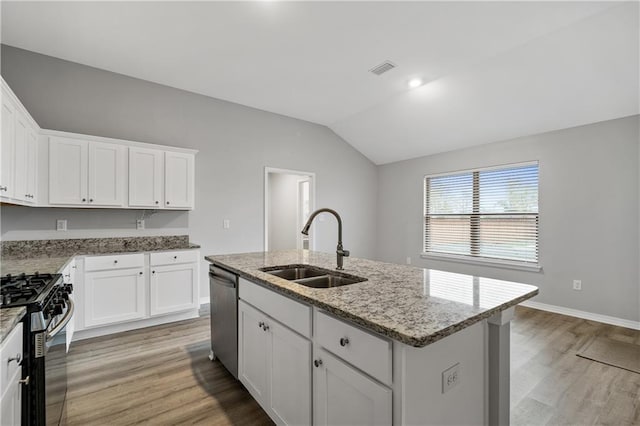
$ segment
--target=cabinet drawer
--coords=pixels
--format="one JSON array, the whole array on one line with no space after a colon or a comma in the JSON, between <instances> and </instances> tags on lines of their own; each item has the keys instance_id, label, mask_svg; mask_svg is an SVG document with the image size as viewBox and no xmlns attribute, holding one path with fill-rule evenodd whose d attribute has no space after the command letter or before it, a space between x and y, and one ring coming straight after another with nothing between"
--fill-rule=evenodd
<instances>
[{"instance_id":1,"label":"cabinet drawer","mask_svg":"<svg viewBox=\"0 0 640 426\"><path fill-rule=\"evenodd\" d=\"M166 265L182 263L189 263L198 262L199 254L199 250L188 250L186 251L158 252L154 252L150 254L150 265Z\"/></svg>"},{"instance_id":2,"label":"cabinet drawer","mask_svg":"<svg viewBox=\"0 0 640 426\"><path fill-rule=\"evenodd\" d=\"M374 335L330 316L320 311L316 311L315 324L315 334L317 342L323 347L383 383L391 386L392 380L392 345L390 341Z\"/></svg>"},{"instance_id":3,"label":"cabinet drawer","mask_svg":"<svg viewBox=\"0 0 640 426\"><path fill-rule=\"evenodd\" d=\"M98 256L92 257L86 257L84 261L85 267L85 271L108 270L144 267L144 254L140 253L134 254Z\"/></svg>"},{"instance_id":4,"label":"cabinet drawer","mask_svg":"<svg viewBox=\"0 0 640 426\"><path fill-rule=\"evenodd\" d=\"M4 395L9 385L13 385L12 380L17 371L21 369L20 361L23 355L23 323L18 323L6 338L0 347L0 396Z\"/></svg>"},{"instance_id":5,"label":"cabinet drawer","mask_svg":"<svg viewBox=\"0 0 640 426\"><path fill-rule=\"evenodd\" d=\"M283 324L306 337L311 338L311 307L293 300L276 292L244 279L240 277L239 282L239 297Z\"/></svg>"}]
</instances>

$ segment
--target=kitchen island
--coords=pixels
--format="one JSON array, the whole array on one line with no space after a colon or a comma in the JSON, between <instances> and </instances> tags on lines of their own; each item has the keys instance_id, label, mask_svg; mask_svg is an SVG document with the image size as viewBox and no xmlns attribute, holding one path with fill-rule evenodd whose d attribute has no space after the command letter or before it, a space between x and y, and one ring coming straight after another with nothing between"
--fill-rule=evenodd
<instances>
[{"instance_id":1,"label":"kitchen island","mask_svg":"<svg viewBox=\"0 0 640 426\"><path fill-rule=\"evenodd\" d=\"M239 276L239 378L276 422L287 423L281 413L286 412L287 404L276 407L279 396L265 395L243 371L250 371L254 359L244 358L243 348L260 349L247 335L255 326L243 330L243 318L261 317L258 327L275 332L275 326L264 326L270 321L288 331L306 338L313 351L306 365L314 365L310 394L314 424L339 423L341 414L347 422L368 419L377 424L428 424L509 424L509 323L515 305L536 295L539 289L531 285L354 258L347 259L343 273L366 278L363 282L332 288L311 288L261 271L274 266L308 265L335 270L335 255L304 250L285 251L248 253L204 257L213 264ZM304 406L306 381L298 383L296 407ZM368 406L373 411L368 414L350 412ZM288 323L289 313L300 311L300 315ZM274 357L257 362L274 366ZM275 354L275 337L268 348ZM344 390L345 386L359 389L359 393ZM308 331L306 313L300 306L309 308ZM373 389L378 386L370 395L364 395L365 389ZM363 343L359 349L352 335ZM384 401L389 401L389 409L384 411ZM293 365L298 359L289 359L288 364ZM302 350L298 354L305 358L306 351ZM306 416L295 418L304 423ZM271 302L275 295L282 298Z\"/></svg>"}]
</instances>

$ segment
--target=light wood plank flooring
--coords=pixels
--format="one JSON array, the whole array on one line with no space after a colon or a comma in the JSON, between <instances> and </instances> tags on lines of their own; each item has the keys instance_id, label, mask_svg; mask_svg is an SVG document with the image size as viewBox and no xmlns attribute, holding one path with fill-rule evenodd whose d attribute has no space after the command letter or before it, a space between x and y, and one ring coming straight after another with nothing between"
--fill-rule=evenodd
<instances>
[{"instance_id":1,"label":"light wood plank flooring","mask_svg":"<svg viewBox=\"0 0 640 426\"><path fill-rule=\"evenodd\" d=\"M235 381L218 362L209 362L209 317L205 316L197 319L77 342L69 354L69 386L66 409L67 425L127 425L138 424L161 425L193 424L212 425L250 425L273 424L239 382ZM511 377L512 425L640 425L640 375L578 357L574 354L594 335L604 335L613 339L640 344L640 332L526 308L518 307L512 326L512 376Z\"/></svg>"}]
</instances>

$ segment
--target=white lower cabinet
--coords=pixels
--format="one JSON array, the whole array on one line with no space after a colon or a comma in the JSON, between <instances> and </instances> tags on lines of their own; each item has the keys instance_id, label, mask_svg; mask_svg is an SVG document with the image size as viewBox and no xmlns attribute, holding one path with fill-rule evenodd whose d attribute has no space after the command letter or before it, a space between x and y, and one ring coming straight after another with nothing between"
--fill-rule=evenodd
<instances>
[{"instance_id":1,"label":"white lower cabinet","mask_svg":"<svg viewBox=\"0 0 640 426\"><path fill-rule=\"evenodd\" d=\"M306 425L311 423L311 341L299 335L262 312L241 300L239 304L239 379L275 422L284 425Z\"/></svg>"},{"instance_id":2,"label":"white lower cabinet","mask_svg":"<svg viewBox=\"0 0 640 426\"><path fill-rule=\"evenodd\" d=\"M150 266L151 271L150 280L150 314L154 316L194 309L198 307L197 271L198 267L197 263L186 263L188 264L166 265L155 265Z\"/></svg>"},{"instance_id":3,"label":"white lower cabinet","mask_svg":"<svg viewBox=\"0 0 640 426\"><path fill-rule=\"evenodd\" d=\"M146 297L145 278L143 268L134 268L132 269L119 269L85 273L84 288L85 298L84 302L85 308L85 327L91 327L145 318L146 314Z\"/></svg>"},{"instance_id":4,"label":"white lower cabinet","mask_svg":"<svg viewBox=\"0 0 640 426\"><path fill-rule=\"evenodd\" d=\"M314 365L316 365L313 376L314 382L313 392L314 396L314 425L392 425L392 390L376 382L323 349L318 348L315 354Z\"/></svg>"},{"instance_id":5,"label":"white lower cabinet","mask_svg":"<svg viewBox=\"0 0 640 426\"><path fill-rule=\"evenodd\" d=\"M19 323L10 333L0 347L0 425L5 426L17 426L21 425L22 382L22 374L21 359L23 356L23 332L22 323Z\"/></svg>"},{"instance_id":6,"label":"white lower cabinet","mask_svg":"<svg viewBox=\"0 0 640 426\"><path fill-rule=\"evenodd\" d=\"M337 319L318 309L306 305L240 277L238 319L238 333L239 379L265 411L278 424L313 425L390 425L393 421L392 344L389 340Z\"/></svg>"},{"instance_id":7,"label":"white lower cabinet","mask_svg":"<svg viewBox=\"0 0 640 426\"><path fill-rule=\"evenodd\" d=\"M184 319L198 317L199 299L199 261L200 255L198 250L179 250L145 253L112 254L97 256L88 256L72 263L63 271L65 282L70 279L74 285L73 297L78 303L75 318L75 332L81 332L80 338L91 337Z\"/></svg>"}]
</instances>

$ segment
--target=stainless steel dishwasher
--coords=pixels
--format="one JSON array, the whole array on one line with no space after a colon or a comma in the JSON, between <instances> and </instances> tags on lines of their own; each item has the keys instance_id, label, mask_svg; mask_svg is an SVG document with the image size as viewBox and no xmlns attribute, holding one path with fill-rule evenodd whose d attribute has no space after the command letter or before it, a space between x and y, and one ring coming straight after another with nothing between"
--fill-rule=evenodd
<instances>
[{"instance_id":1,"label":"stainless steel dishwasher","mask_svg":"<svg viewBox=\"0 0 640 426\"><path fill-rule=\"evenodd\" d=\"M238 343L237 322L238 300L237 296L238 278L236 274L210 264L209 275L210 282L211 332L211 349L210 360L218 359L237 380L238 377Z\"/></svg>"}]
</instances>

